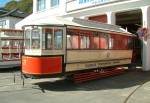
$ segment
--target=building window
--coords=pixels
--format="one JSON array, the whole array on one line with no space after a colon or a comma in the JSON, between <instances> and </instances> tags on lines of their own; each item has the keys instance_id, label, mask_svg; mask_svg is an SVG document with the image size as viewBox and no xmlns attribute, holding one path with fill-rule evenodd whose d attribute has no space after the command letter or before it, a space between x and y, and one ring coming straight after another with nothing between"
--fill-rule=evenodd
<instances>
[{"instance_id":1,"label":"building window","mask_svg":"<svg viewBox=\"0 0 150 103\"><path fill-rule=\"evenodd\" d=\"M0 28L4 28L6 24L6 20L2 20L1 22L0 20Z\"/></svg>"},{"instance_id":2,"label":"building window","mask_svg":"<svg viewBox=\"0 0 150 103\"><path fill-rule=\"evenodd\" d=\"M38 0L37 3L37 10L40 11L45 9L46 7L46 5L45 0Z\"/></svg>"},{"instance_id":3,"label":"building window","mask_svg":"<svg viewBox=\"0 0 150 103\"><path fill-rule=\"evenodd\" d=\"M51 7L55 7L59 5L59 0L51 0Z\"/></svg>"}]
</instances>

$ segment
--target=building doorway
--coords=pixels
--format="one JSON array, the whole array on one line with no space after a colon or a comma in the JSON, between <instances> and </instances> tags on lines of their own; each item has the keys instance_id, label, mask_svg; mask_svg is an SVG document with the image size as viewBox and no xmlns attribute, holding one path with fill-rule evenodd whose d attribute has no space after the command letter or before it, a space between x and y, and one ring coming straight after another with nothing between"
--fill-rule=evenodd
<instances>
[{"instance_id":1,"label":"building doorway","mask_svg":"<svg viewBox=\"0 0 150 103\"><path fill-rule=\"evenodd\" d=\"M121 26L121 27L134 34L136 34L137 29L142 26L142 12L139 8L139 10L135 10L123 12L116 13L116 24ZM135 40L134 45L133 59L134 57L133 62L133 63L141 65L142 63L141 53L142 45L141 47L141 42L138 38L137 40ZM138 37L138 35L136 36Z\"/></svg>"}]
</instances>

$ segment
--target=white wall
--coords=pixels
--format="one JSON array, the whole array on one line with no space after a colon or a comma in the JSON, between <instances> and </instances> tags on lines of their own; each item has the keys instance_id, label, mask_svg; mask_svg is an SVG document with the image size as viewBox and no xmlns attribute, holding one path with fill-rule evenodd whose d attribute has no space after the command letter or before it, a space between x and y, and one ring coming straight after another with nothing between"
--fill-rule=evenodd
<instances>
[{"instance_id":1,"label":"white wall","mask_svg":"<svg viewBox=\"0 0 150 103\"><path fill-rule=\"evenodd\" d=\"M61 16L66 14L66 0L60 0L60 3L58 7L55 7L51 8L50 5L50 0L46 0L46 9L41 11L37 11L36 7L37 9L37 0L33 0L33 13L27 17L23 20L18 23L17 23L15 27L18 29L21 29L23 25L26 25L31 24L37 21L42 20L46 18L51 18L53 16Z\"/></svg>"},{"instance_id":2,"label":"white wall","mask_svg":"<svg viewBox=\"0 0 150 103\"><path fill-rule=\"evenodd\" d=\"M0 21L5 21L7 23L2 27L5 28L9 28L9 19L6 17L2 17L4 18L0 18ZM1 25L0 28L2 28Z\"/></svg>"},{"instance_id":3,"label":"white wall","mask_svg":"<svg viewBox=\"0 0 150 103\"><path fill-rule=\"evenodd\" d=\"M39 20L42 20L46 18L51 18L49 17L54 16L71 17L76 17L80 18L81 17L85 17L85 18L90 16L104 14L108 12L114 12L112 13L118 12L130 10L134 10L141 9L139 8L148 5L150 5L150 4L149 0L117 0L110 0L111 2L113 1L113 3L107 3L103 5L97 5L90 8L85 8L83 9L70 12L65 11L72 7L76 7L76 5L75 4L67 3L67 6L66 4L66 0L60 0L60 4L58 8L51 8L50 5L50 0L46 0L46 9L42 11L37 12L37 0L33 0L33 14L32 14L20 22L16 24L16 28L20 28L24 25L30 24L35 22ZM96 1L100 1L98 0L93 0ZM75 1L74 1L72 2L77 2ZM76 0L78 1L80 0Z\"/></svg>"},{"instance_id":4,"label":"white wall","mask_svg":"<svg viewBox=\"0 0 150 103\"><path fill-rule=\"evenodd\" d=\"M14 29L16 24L17 23L23 19L12 17L2 17L4 18L0 18L0 22L2 20L4 20L6 21L6 25L2 28L10 29Z\"/></svg>"},{"instance_id":5,"label":"white wall","mask_svg":"<svg viewBox=\"0 0 150 103\"><path fill-rule=\"evenodd\" d=\"M7 17L9 21L9 28L14 29L16 24L17 23L22 20L21 18L9 17Z\"/></svg>"}]
</instances>

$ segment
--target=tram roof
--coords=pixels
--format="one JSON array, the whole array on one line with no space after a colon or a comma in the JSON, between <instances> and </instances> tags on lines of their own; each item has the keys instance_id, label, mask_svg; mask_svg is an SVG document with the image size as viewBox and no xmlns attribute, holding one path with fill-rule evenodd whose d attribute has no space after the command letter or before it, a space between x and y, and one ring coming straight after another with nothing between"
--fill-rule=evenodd
<instances>
[{"instance_id":1,"label":"tram roof","mask_svg":"<svg viewBox=\"0 0 150 103\"><path fill-rule=\"evenodd\" d=\"M131 34L133 36L135 36L130 33L131 32L128 32L124 29L119 26L110 24L102 23L94 21L82 19L76 18L68 18L56 17L52 17L50 18L44 19L34 22L31 24L30 25L38 25L44 26L44 25L48 26L51 25L56 26L54 25L59 26L66 26L64 25L69 26L83 27L86 28L95 29L107 31L110 31L122 33L126 33L130 35ZM26 25L24 26L30 26L28 25Z\"/></svg>"}]
</instances>

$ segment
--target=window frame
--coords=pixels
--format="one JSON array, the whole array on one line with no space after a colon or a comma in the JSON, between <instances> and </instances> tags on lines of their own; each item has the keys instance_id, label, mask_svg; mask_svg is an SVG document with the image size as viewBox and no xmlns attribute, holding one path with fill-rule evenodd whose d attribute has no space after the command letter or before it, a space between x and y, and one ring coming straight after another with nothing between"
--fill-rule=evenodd
<instances>
[{"instance_id":1,"label":"window frame","mask_svg":"<svg viewBox=\"0 0 150 103\"><path fill-rule=\"evenodd\" d=\"M43 44L42 43L42 47L43 49L48 50L63 50L64 48L64 41L63 43L64 39L64 28L62 27L57 27L53 26L55 27L47 27L43 28L43 34L41 34L46 36L42 39L46 40L45 41L45 44ZM62 35L61 42L61 48L56 48L55 45L56 44L55 41L55 31L56 29L61 30ZM46 29L51 29L52 31L52 45L51 43L52 47L53 48L47 48L48 46L48 44L46 44L47 42L46 35L48 35L46 33ZM46 47L44 48L43 47L44 45Z\"/></svg>"},{"instance_id":2,"label":"window frame","mask_svg":"<svg viewBox=\"0 0 150 103\"><path fill-rule=\"evenodd\" d=\"M45 48L44 49L48 50L52 50L53 48L53 39L54 35L53 34L53 29L52 28L44 28L45 32L44 31L45 37L45 44L43 44L43 47L45 45ZM48 43L47 45L48 41L48 37L47 39L48 33L46 31L46 29L50 29L49 30L51 29L52 30L51 33L51 46L52 44L51 48L48 48Z\"/></svg>"},{"instance_id":3,"label":"window frame","mask_svg":"<svg viewBox=\"0 0 150 103\"><path fill-rule=\"evenodd\" d=\"M62 50L64 48L63 45L63 28L59 28L57 27L55 28L54 26L53 31L53 36L54 34L53 40L54 44L53 42L53 49L56 50ZM56 44L55 39L56 35L55 32L56 34L55 29L60 30L61 30L61 41L60 45L61 43L61 48L56 48ZM57 41L57 43L58 43L58 42Z\"/></svg>"},{"instance_id":4,"label":"window frame","mask_svg":"<svg viewBox=\"0 0 150 103\"><path fill-rule=\"evenodd\" d=\"M25 49L31 49L31 30L33 29L27 29L23 32L25 32L24 39L25 37L25 42L24 43ZM29 36L28 40L29 38L28 42L29 41L28 47L26 44L28 43L26 39L27 39L26 36L27 38L26 34L27 35L26 31L29 31L30 36L29 34L28 38Z\"/></svg>"},{"instance_id":5,"label":"window frame","mask_svg":"<svg viewBox=\"0 0 150 103\"><path fill-rule=\"evenodd\" d=\"M40 33L40 29L38 28L33 28L31 31L31 41L30 46L31 44L30 48L33 49L41 49L41 45L39 44L41 44L41 40L40 37L41 37ZM37 29L38 33L38 39L37 40L35 38L33 39L33 33L34 29L36 31ZM35 41L33 43L33 40L35 40L37 41L38 40L38 46L34 48L34 45L36 44L33 44ZM37 33L36 36L37 38Z\"/></svg>"},{"instance_id":6,"label":"window frame","mask_svg":"<svg viewBox=\"0 0 150 103\"><path fill-rule=\"evenodd\" d=\"M51 0L50 4L51 8L54 8L59 6L60 2L60 0ZM56 2L56 3L53 2L57 1Z\"/></svg>"},{"instance_id":7,"label":"window frame","mask_svg":"<svg viewBox=\"0 0 150 103\"><path fill-rule=\"evenodd\" d=\"M37 0L37 11L42 11L46 9L46 0ZM42 5L42 3L43 3L43 4Z\"/></svg>"}]
</instances>

